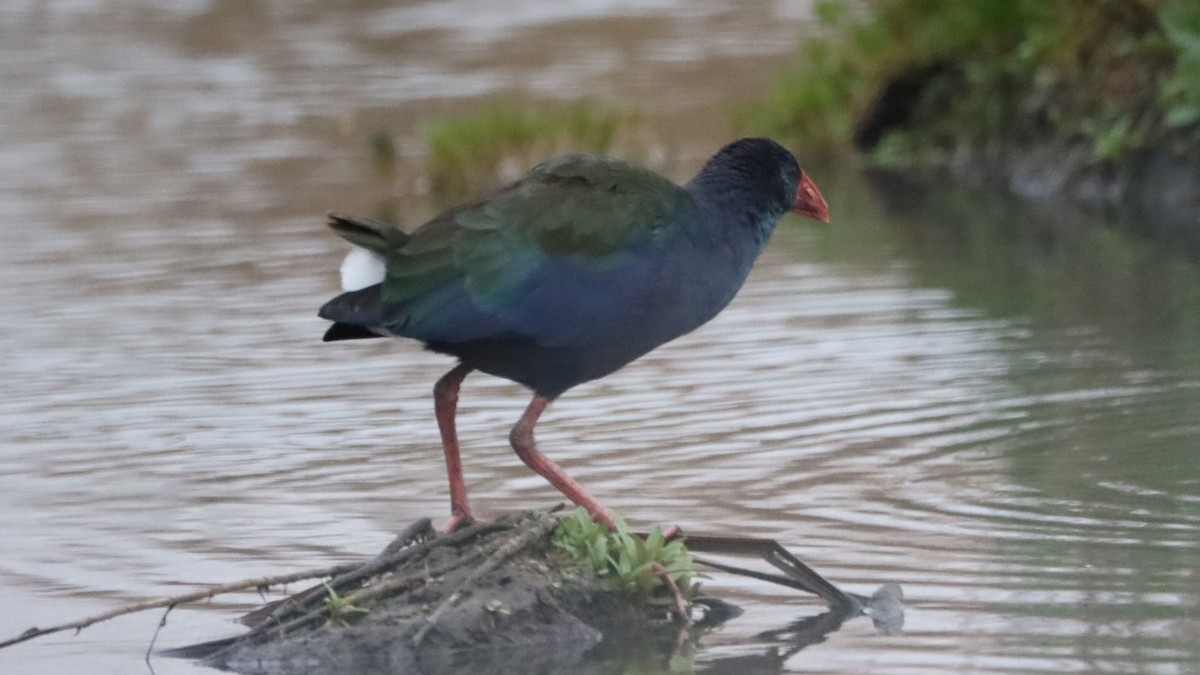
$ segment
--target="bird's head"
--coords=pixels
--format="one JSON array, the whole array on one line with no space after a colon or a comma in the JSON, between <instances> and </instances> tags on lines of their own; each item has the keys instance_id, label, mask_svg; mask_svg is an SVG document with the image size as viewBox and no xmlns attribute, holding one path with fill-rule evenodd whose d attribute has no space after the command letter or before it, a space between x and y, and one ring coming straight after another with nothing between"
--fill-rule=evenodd
<instances>
[{"instance_id":1,"label":"bird's head","mask_svg":"<svg viewBox=\"0 0 1200 675\"><path fill-rule=\"evenodd\" d=\"M721 196L736 195L740 198L746 195L756 195L745 202L760 204L777 214L789 211L827 224L830 218L828 205L811 179L800 167L794 155L774 141L761 138L743 138L727 145L711 158L695 182L712 186L711 192Z\"/></svg>"}]
</instances>

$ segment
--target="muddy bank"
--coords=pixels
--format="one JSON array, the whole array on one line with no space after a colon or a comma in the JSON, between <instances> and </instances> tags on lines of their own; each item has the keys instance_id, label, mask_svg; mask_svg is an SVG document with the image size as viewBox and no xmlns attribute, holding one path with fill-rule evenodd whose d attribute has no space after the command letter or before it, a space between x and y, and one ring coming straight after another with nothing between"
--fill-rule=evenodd
<instances>
[{"instance_id":1,"label":"muddy bank","mask_svg":"<svg viewBox=\"0 0 1200 675\"><path fill-rule=\"evenodd\" d=\"M1058 138L1046 138L1041 144L1025 144L1006 147L963 147L948 158L944 166L926 167L913 171L910 176L925 182L937 182L947 175L968 187L989 190L1000 189L1021 198L1035 207L1078 221L1113 223L1153 238L1178 244L1192 256L1200 256L1200 163L1168 151L1145 149L1119 161L1098 163L1090 159L1088 150Z\"/></svg>"},{"instance_id":2,"label":"muddy bank","mask_svg":"<svg viewBox=\"0 0 1200 675\"><path fill-rule=\"evenodd\" d=\"M1082 107L1093 93L1068 88L1051 91L1031 89L988 94L1001 97L995 105L1006 113L1002 124L965 123L958 100L980 95L953 65L913 69L884 83L870 108L858 119L854 144L884 164L910 175L935 180L947 175L968 185L1004 190L1029 201L1055 202L1127 216L1144 223L1149 234L1200 242L1200 131L1193 128L1166 131L1111 156L1098 156L1095 140L1083 138L1069 125L1049 123L1061 110Z\"/></svg>"},{"instance_id":3,"label":"muddy bank","mask_svg":"<svg viewBox=\"0 0 1200 675\"><path fill-rule=\"evenodd\" d=\"M1000 187L1023 199L1043 202L1064 201L1078 208L1115 214L1140 223L1145 232L1157 237L1185 240L1194 245L1200 244L1200 162L1157 147L1142 149L1118 160L1098 162L1091 158L1088 149L1060 138L1045 138L1041 143L1016 145L1008 147L965 147L950 157L946 167L951 175L969 185L983 187Z\"/></svg>"},{"instance_id":4,"label":"muddy bank","mask_svg":"<svg viewBox=\"0 0 1200 675\"><path fill-rule=\"evenodd\" d=\"M426 520L409 529L381 554L357 570L258 610L242 619L252 630L242 636L170 651L167 656L196 659L216 668L254 675L358 673L525 673L549 670L563 673L603 639L660 643L666 660L681 631L665 607L631 594L617 591L552 545L553 515L525 513L470 527L436 539Z\"/></svg>"},{"instance_id":5,"label":"muddy bank","mask_svg":"<svg viewBox=\"0 0 1200 675\"><path fill-rule=\"evenodd\" d=\"M1200 76L1200 15L1193 3L1177 2L1060 0L1002 5L903 1L870 4L872 11L861 19L833 25L838 38L825 44L853 76L836 113L853 110L853 143L875 165L919 175L931 173L944 180L948 176L972 185L1004 190L1026 200L1054 202L1127 214L1147 224L1147 230L1158 236L1200 236ZM838 69L817 70L813 82L821 85L840 75ZM879 45L862 36L875 34Z\"/></svg>"}]
</instances>

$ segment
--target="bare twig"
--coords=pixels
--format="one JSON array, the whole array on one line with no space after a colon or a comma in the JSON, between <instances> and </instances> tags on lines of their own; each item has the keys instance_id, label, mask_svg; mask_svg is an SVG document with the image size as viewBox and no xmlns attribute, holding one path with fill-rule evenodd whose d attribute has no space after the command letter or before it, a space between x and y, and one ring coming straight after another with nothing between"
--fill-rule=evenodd
<instances>
[{"instance_id":1,"label":"bare twig","mask_svg":"<svg viewBox=\"0 0 1200 675\"><path fill-rule=\"evenodd\" d=\"M79 631L94 624L129 614L152 609L163 608L210 599L216 595L244 590L281 585L307 579L325 577L334 577L359 568L360 564L347 564L324 568L268 577L255 578L224 584L209 586L194 592L171 597L154 599L122 607L76 621L51 626L45 628L31 627L16 637L0 641L0 649L38 637L68 630Z\"/></svg>"},{"instance_id":2,"label":"bare twig","mask_svg":"<svg viewBox=\"0 0 1200 675\"><path fill-rule=\"evenodd\" d=\"M354 586L398 565L409 558L422 554L434 546L454 545L503 527L494 523L479 523L460 529L452 533L404 547L395 548L394 543L383 553L363 565L354 566L335 576L326 584L321 584L255 611L243 618L242 622L260 630L249 633L245 637L257 637L270 629L262 627L268 622L278 626L290 623L291 619L299 615L311 614L311 609L326 598L329 588L340 594L344 594Z\"/></svg>"},{"instance_id":3,"label":"bare twig","mask_svg":"<svg viewBox=\"0 0 1200 675\"><path fill-rule=\"evenodd\" d=\"M300 612L311 605L312 601L325 598L330 587L340 594L355 581L368 578L427 548L429 543L436 535L429 518L422 518L409 526L378 555L362 565L351 566L329 580L328 584L319 584L285 598L271 602L241 617L238 621L252 628L258 628L265 622L273 622L277 625L289 614ZM440 543L447 543L450 539L443 537Z\"/></svg>"},{"instance_id":4,"label":"bare twig","mask_svg":"<svg viewBox=\"0 0 1200 675\"><path fill-rule=\"evenodd\" d=\"M264 622L248 633L238 638L237 642L230 645L225 649L231 650L239 644L262 641L275 637L280 638L327 618L331 613L327 603L313 604L310 599L303 604L295 605L290 615L273 617L270 623ZM482 557L482 553L472 552L450 564L424 572L418 576L410 576L391 580L359 591L346 596L343 600L351 604L364 604L423 585L432 577L436 577L471 562L476 558Z\"/></svg>"},{"instance_id":5,"label":"bare twig","mask_svg":"<svg viewBox=\"0 0 1200 675\"><path fill-rule=\"evenodd\" d=\"M359 584L411 558L425 553L433 546L456 545L505 526L495 523L478 523L432 539L425 539L406 547L389 546L385 552L364 564L344 571L327 582L296 594L282 601L270 612L256 618L252 630L206 658L216 659L243 644L255 643L282 636L320 621L328 616L329 608L325 600L331 591L345 594L344 601L353 604L361 604L416 587L429 578L446 572L481 554L473 553L457 560L452 564L424 573L418 577L407 577L389 580L378 585L356 591L350 591L354 584Z\"/></svg>"},{"instance_id":6,"label":"bare twig","mask_svg":"<svg viewBox=\"0 0 1200 675\"><path fill-rule=\"evenodd\" d=\"M144 660L153 673L153 668L150 664L150 661L154 645L161 630L166 624L167 617L176 605L172 604L167 606L153 634L144 656Z\"/></svg>"}]
</instances>

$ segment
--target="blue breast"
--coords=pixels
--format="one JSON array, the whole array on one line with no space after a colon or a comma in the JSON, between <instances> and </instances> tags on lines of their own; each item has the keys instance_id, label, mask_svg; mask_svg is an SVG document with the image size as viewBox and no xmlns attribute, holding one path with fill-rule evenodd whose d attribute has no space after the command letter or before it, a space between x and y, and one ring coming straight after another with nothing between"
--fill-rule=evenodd
<instances>
[{"instance_id":1,"label":"blue breast","mask_svg":"<svg viewBox=\"0 0 1200 675\"><path fill-rule=\"evenodd\" d=\"M392 332L424 341L430 349L455 355L472 367L525 384L551 398L580 383L609 374L660 345L694 329L711 319L732 299L745 278L757 250L738 252L726 244L681 235L674 241L629 250L602 261L575 256L548 257L527 277L511 302L488 311L477 306L461 279L423 297L406 310L404 323L387 326Z\"/></svg>"}]
</instances>

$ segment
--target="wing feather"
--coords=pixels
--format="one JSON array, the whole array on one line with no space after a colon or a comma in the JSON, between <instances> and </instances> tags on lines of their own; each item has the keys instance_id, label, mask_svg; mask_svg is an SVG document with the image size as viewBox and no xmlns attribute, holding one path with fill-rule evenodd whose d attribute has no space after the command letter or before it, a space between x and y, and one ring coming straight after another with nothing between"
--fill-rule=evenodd
<instances>
[{"instance_id":1,"label":"wing feather","mask_svg":"<svg viewBox=\"0 0 1200 675\"><path fill-rule=\"evenodd\" d=\"M487 337L538 333L522 303L531 282L543 287L552 281L547 274L571 274L561 270L614 271L630 262L631 252L662 247L680 229L687 226L692 207L687 191L650 171L609 158L577 155L560 158L538 166L523 178L489 197L443 213L416 231L399 247L391 250L382 295L384 323L392 331L427 341L456 342Z\"/></svg>"}]
</instances>

